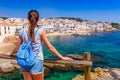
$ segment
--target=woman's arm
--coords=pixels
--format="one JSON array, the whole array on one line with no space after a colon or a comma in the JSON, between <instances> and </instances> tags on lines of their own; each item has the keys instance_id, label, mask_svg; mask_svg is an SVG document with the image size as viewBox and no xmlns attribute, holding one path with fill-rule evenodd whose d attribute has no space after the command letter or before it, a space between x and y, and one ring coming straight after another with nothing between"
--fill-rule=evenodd
<instances>
[{"instance_id":1,"label":"woman's arm","mask_svg":"<svg viewBox=\"0 0 120 80\"><path fill-rule=\"evenodd\" d=\"M22 39L20 35L18 41L18 42L15 48L14 48L12 52L7 52L3 54L5 55L10 55L15 54L18 50L22 42Z\"/></svg>"},{"instance_id":2,"label":"woman's arm","mask_svg":"<svg viewBox=\"0 0 120 80\"><path fill-rule=\"evenodd\" d=\"M51 52L52 52L61 59L66 60L73 60L71 58L67 57L63 57L51 44L48 39L44 30L43 29L41 37L44 43Z\"/></svg>"}]
</instances>

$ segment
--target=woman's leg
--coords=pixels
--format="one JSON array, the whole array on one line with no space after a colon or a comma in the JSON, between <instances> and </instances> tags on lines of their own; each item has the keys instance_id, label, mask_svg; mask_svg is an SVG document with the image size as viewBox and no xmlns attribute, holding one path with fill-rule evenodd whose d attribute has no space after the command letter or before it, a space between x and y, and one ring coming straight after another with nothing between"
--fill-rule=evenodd
<instances>
[{"instance_id":1,"label":"woman's leg","mask_svg":"<svg viewBox=\"0 0 120 80\"><path fill-rule=\"evenodd\" d=\"M22 72L24 79L25 80L32 80L32 75L28 72Z\"/></svg>"},{"instance_id":2,"label":"woman's leg","mask_svg":"<svg viewBox=\"0 0 120 80\"><path fill-rule=\"evenodd\" d=\"M33 80L44 80L44 73L40 73L42 74L32 74Z\"/></svg>"}]
</instances>

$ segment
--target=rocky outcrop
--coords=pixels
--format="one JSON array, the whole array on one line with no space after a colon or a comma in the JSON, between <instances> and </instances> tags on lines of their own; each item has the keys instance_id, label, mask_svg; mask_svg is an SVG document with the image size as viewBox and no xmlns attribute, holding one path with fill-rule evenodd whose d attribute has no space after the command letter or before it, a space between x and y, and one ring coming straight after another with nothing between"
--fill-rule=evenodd
<instances>
[{"instance_id":1,"label":"rocky outcrop","mask_svg":"<svg viewBox=\"0 0 120 80\"><path fill-rule=\"evenodd\" d=\"M116 80L120 80L120 69L114 68L112 68L110 73L114 78Z\"/></svg>"},{"instance_id":2,"label":"rocky outcrop","mask_svg":"<svg viewBox=\"0 0 120 80\"><path fill-rule=\"evenodd\" d=\"M5 73L8 72L6 73L13 72L15 71L15 68L13 64L8 63L4 63L0 65L0 71Z\"/></svg>"},{"instance_id":3,"label":"rocky outcrop","mask_svg":"<svg viewBox=\"0 0 120 80\"><path fill-rule=\"evenodd\" d=\"M50 75L51 71L50 69L44 66L44 76L47 77Z\"/></svg>"},{"instance_id":4,"label":"rocky outcrop","mask_svg":"<svg viewBox=\"0 0 120 80\"><path fill-rule=\"evenodd\" d=\"M97 68L95 68L94 73L90 74L92 75L92 80L114 80L114 79L110 74L108 70L108 72L105 70L99 67Z\"/></svg>"},{"instance_id":5,"label":"rocky outcrop","mask_svg":"<svg viewBox=\"0 0 120 80\"><path fill-rule=\"evenodd\" d=\"M109 28L107 28L106 27L105 32L116 31L117 29L113 27Z\"/></svg>"},{"instance_id":6,"label":"rocky outcrop","mask_svg":"<svg viewBox=\"0 0 120 80\"><path fill-rule=\"evenodd\" d=\"M19 67L16 60L14 60L6 59L8 60L4 59L0 59L0 64L1 62L0 67L0 73L11 73L15 72L15 71L20 69L20 65ZM44 67L44 71L45 77L49 76L50 72L50 69L46 67Z\"/></svg>"},{"instance_id":7,"label":"rocky outcrop","mask_svg":"<svg viewBox=\"0 0 120 80\"><path fill-rule=\"evenodd\" d=\"M92 80L120 80L120 69L114 68L109 69L111 68L108 69L103 69L99 67L98 67L93 70L95 71L91 73ZM76 77L71 80L84 80L84 76L78 75Z\"/></svg>"},{"instance_id":8,"label":"rocky outcrop","mask_svg":"<svg viewBox=\"0 0 120 80\"><path fill-rule=\"evenodd\" d=\"M71 35L78 36L91 36L96 35L91 32L80 32L78 33L74 33Z\"/></svg>"},{"instance_id":9,"label":"rocky outcrop","mask_svg":"<svg viewBox=\"0 0 120 80\"><path fill-rule=\"evenodd\" d=\"M18 39L18 37L14 36L7 36L5 37L3 42L12 43L16 42Z\"/></svg>"},{"instance_id":10,"label":"rocky outcrop","mask_svg":"<svg viewBox=\"0 0 120 80\"><path fill-rule=\"evenodd\" d=\"M8 58L8 61L3 59L0 59L2 61L0 65L0 72L4 73L8 73L13 72L16 70L20 69L20 68L16 63L15 65L16 61L14 60L9 60ZM14 62L14 63L13 64L13 62Z\"/></svg>"}]
</instances>

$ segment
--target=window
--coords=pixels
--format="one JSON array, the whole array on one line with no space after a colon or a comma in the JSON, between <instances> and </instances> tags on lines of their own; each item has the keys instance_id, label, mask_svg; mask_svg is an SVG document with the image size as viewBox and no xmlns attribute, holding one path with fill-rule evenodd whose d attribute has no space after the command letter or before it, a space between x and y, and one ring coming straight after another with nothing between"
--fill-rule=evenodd
<instances>
[{"instance_id":1,"label":"window","mask_svg":"<svg viewBox=\"0 0 120 80\"><path fill-rule=\"evenodd\" d=\"M0 36L1 34L1 25L0 27Z\"/></svg>"},{"instance_id":2,"label":"window","mask_svg":"<svg viewBox=\"0 0 120 80\"><path fill-rule=\"evenodd\" d=\"M10 35L10 27L8 25L8 29Z\"/></svg>"},{"instance_id":3,"label":"window","mask_svg":"<svg viewBox=\"0 0 120 80\"><path fill-rule=\"evenodd\" d=\"M5 33L6 35L6 25L4 28Z\"/></svg>"}]
</instances>

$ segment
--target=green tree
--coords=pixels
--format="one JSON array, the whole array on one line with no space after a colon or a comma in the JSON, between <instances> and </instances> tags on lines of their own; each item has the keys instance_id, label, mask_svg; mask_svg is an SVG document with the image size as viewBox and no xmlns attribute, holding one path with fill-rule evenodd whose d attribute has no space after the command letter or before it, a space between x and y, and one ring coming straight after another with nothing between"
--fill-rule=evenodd
<instances>
[{"instance_id":1,"label":"green tree","mask_svg":"<svg viewBox=\"0 0 120 80\"><path fill-rule=\"evenodd\" d=\"M119 28L120 28L120 24L118 23L111 23L112 27Z\"/></svg>"},{"instance_id":2,"label":"green tree","mask_svg":"<svg viewBox=\"0 0 120 80\"><path fill-rule=\"evenodd\" d=\"M84 20L80 18L70 17L59 17L56 19L66 19L71 20L75 20L79 22L83 22Z\"/></svg>"},{"instance_id":3,"label":"green tree","mask_svg":"<svg viewBox=\"0 0 120 80\"><path fill-rule=\"evenodd\" d=\"M1 18L5 20L9 18L7 17L0 17Z\"/></svg>"}]
</instances>

